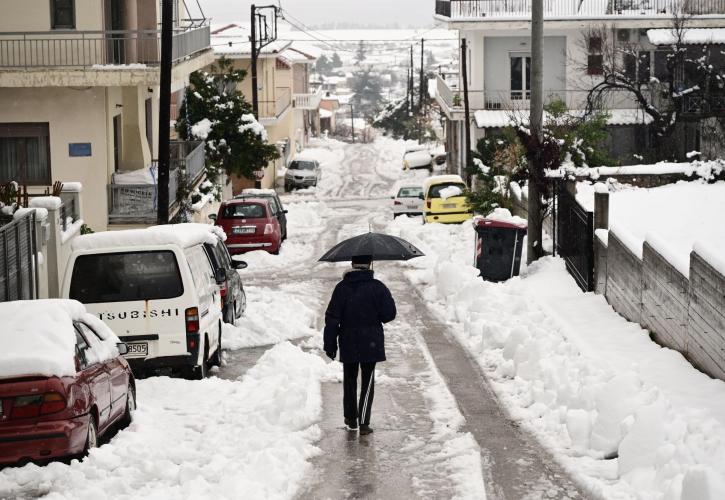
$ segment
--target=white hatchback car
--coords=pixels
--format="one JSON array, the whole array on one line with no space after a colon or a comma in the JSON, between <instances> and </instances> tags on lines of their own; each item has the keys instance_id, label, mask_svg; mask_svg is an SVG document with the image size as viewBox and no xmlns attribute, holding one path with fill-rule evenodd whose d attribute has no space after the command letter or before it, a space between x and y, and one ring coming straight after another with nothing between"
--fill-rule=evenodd
<instances>
[{"instance_id":1,"label":"white hatchback car","mask_svg":"<svg viewBox=\"0 0 725 500\"><path fill-rule=\"evenodd\" d=\"M396 189L395 193L392 197L393 201L393 216L394 218L400 215L408 215L415 216L422 215L423 209L423 198L422 200L423 191L422 186L417 184L401 184Z\"/></svg>"}]
</instances>

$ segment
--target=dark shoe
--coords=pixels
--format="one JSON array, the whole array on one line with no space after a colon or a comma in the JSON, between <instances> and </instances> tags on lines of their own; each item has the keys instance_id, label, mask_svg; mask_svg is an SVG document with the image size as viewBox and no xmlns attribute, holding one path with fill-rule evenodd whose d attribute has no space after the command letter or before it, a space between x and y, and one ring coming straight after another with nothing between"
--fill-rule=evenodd
<instances>
[{"instance_id":1,"label":"dark shoe","mask_svg":"<svg viewBox=\"0 0 725 500\"><path fill-rule=\"evenodd\" d=\"M356 419L349 419L345 418L345 425L351 430L355 430L358 428L358 424Z\"/></svg>"},{"instance_id":2,"label":"dark shoe","mask_svg":"<svg viewBox=\"0 0 725 500\"><path fill-rule=\"evenodd\" d=\"M363 425L360 426L360 432L359 430L360 435L367 435L373 433L373 429L368 425L363 424Z\"/></svg>"}]
</instances>

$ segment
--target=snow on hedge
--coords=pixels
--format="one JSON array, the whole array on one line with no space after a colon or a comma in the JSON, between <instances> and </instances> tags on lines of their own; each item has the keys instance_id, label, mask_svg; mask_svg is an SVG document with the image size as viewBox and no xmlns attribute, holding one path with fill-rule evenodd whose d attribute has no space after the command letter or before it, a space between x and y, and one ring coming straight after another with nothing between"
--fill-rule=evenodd
<instances>
[{"instance_id":1,"label":"snow on hedge","mask_svg":"<svg viewBox=\"0 0 725 500\"><path fill-rule=\"evenodd\" d=\"M525 270L526 276L497 284L482 281L472 264L474 237L472 226L421 225L414 219L401 218L388 223L387 232L404 237L427 255L402 264L409 279L438 314L447 321L454 335L478 362L512 416L533 433L592 494L610 498L685 499L712 500L725 498L725 382L711 379L694 368L678 353L652 343L646 331L616 314L601 296L582 293L566 272L563 261L550 257Z\"/></svg>"},{"instance_id":2,"label":"snow on hedge","mask_svg":"<svg viewBox=\"0 0 725 500\"><path fill-rule=\"evenodd\" d=\"M0 471L0 497L36 496L39 491L55 500L90 498L133 499L137 498L180 499L194 498L235 499L241 498L282 499L292 498L311 467L308 460L320 452L313 444L319 437L320 431L316 424L320 417L322 404L320 382L329 367L319 356L307 353L288 343L282 343L267 351L239 382L212 378L196 381L156 377L137 381L137 409L130 427L90 454L83 462L74 461L69 465L57 462L41 467L30 465Z\"/></svg>"},{"instance_id":3,"label":"snow on hedge","mask_svg":"<svg viewBox=\"0 0 725 500\"><path fill-rule=\"evenodd\" d=\"M76 332L73 325L73 321L83 321L96 331L102 339L89 354L91 361L104 361L119 355L116 345L119 341L115 334L100 320L87 312L81 303L71 300L50 299L46 300L18 301L0 303L0 343L3 347L0 351L0 378L31 375L54 376L67 376L76 374L75 359Z\"/></svg>"}]
</instances>

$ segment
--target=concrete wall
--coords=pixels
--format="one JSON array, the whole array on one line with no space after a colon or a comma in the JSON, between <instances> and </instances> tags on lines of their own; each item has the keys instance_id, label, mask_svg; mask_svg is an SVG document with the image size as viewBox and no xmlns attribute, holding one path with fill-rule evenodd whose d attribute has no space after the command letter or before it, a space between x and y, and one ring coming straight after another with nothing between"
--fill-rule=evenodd
<instances>
[{"instance_id":1,"label":"concrete wall","mask_svg":"<svg viewBox=\"0 0 725 500\"><path fill-rule=\"evenodd\" d=\"M629 250L614 233L610 231L608 239L607 262L606 298L613 308L628 320L639 323L641 319L642 289L642 262L640 258Z\"/></svg>"},{"instance_id":2,"label":"concrete wall","mask_svg":"<svg viewBox=\"0 0 725 500\"><path fill-rule=\"evenodd\" d=\"M49 0L2 0L2 15L0 15L0 32L47 31L51 30L51 12ZM75 0L76 14L76 30L104 30L103 0Z\"/></svg>"},{"instance_id":3,"label":"concrete wall","mask_svg":"<svg viewBox=\"0 0 725 500\"><path fill-rule=\"evenodd\" d=\"M715 269L696 253L692 251L690 262L690 284L688 298L687 356L699 367L712 376L725 380L725 276Z\"/></svg>"}]
</instances>

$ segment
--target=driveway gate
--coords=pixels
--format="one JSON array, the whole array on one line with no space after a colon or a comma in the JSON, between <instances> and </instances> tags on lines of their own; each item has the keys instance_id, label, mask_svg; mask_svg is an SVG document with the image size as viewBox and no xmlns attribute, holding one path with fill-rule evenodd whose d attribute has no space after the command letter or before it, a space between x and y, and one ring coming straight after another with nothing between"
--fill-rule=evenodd
<instances>
[{"instance_id":1,"label":"driveway gate","mask_svg":"<svg viewBox=\"0 0 725 500\"><path fill-rule=\"evenodd\" d=\"M575 197L565 187L563 183L555 182L554 191L556 201L555 214L556 250L565 261L567 270L574 279L579 287L585 292L594 290L593 213L586 210L577 202Z\"/></svg>"},{"instance_id":2,"label":"driveway gate","mask_svg":"<svg viewBox=\"0 0 725 500\"><path fill-rule=\"evenodd\" d=\"M36 242L35 231L35 213L31 211L22 217L1 227L0 228L0 302L7 301L37 298L38 287Z\"/></svg>"}]
</instances>

